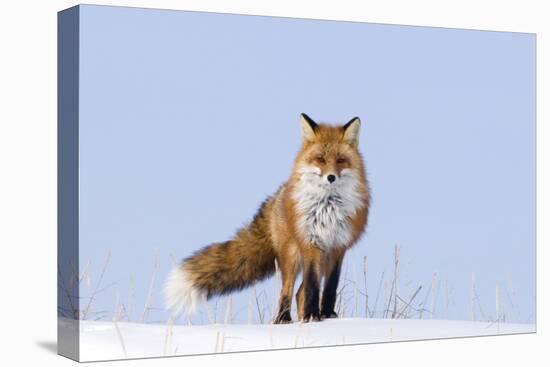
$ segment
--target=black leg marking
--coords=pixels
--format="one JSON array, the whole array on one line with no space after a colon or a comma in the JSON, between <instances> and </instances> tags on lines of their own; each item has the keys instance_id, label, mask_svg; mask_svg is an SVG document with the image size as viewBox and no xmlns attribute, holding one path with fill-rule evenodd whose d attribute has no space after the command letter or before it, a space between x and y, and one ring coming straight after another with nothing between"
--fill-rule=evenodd
<instances>
[{"instance_id":1,"label":"black leg marking","mask_svg":"<svg viewBox=\"0 0 550 367\"><path fill-rule=\"evenodd\" d=\"M289 297L285 296L281 298L280 303L278 314L272 323L277 324L281 324L288 323L292 322L291 313L290 314L291 305Z\"/></svg>"},{"instance_id":2,"label":"black leg marking","mask_svg":"<svg viewBox=\"0 0 550 367\"><path fill-rule=\"evenodd\" d=\"M305 290L304 298L304 322L313 321L320 321L319 302L319 282L314 270L313 265L311 265L304 276L304 292Z\"/></svg>"},{"instance_id":3,"label":"black leg marking","mask_svg":"<svg viewBox=\"0 0 550 367\"><path fill-rule=\"evenodd\" d=\"M341 262L338 262L334 267L325 281L325 285L323 293L321 308L321 318L333 318L338 317L334 309L336 301L337 289L338 284L340 275L341 267Z\"/></svg>"}]
</instances>

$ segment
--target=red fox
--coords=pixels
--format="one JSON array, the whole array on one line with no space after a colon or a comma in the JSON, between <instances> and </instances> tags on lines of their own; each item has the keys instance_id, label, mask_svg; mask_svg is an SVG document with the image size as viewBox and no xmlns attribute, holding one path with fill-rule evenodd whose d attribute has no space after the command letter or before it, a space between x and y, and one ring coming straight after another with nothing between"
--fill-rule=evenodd
<instances>
[{"instance_id":1,"label":"red fox","mask_svg":"<svg viewBox=\"0 0 550 367\"><path fill-rule=\"evenodd\" d=\"M182 313L189 314L195 310L198 304L213 296L226 294L249 286L275 273L277 261L282 277L282 285L277 313L273 323L288 323L293 321L290 313L295 280L301 270L303 280L296 294L298 320L306 322L336 317L335 304L342 261L346 251L356 243L366 228L370 201L370 194L364 165L358 146L360 120L357 116L344 125L336 126L317 123L305 114L301 114L302 146L298 153L289 180L281 185L275 194L264 201L250 223L238 231L232 239L225 242L211 244L185 259L169 275L164 288L167 308L175 315ZM323 292L320 296L320 284L324 280Z\"/></svg>"}]
</instances>

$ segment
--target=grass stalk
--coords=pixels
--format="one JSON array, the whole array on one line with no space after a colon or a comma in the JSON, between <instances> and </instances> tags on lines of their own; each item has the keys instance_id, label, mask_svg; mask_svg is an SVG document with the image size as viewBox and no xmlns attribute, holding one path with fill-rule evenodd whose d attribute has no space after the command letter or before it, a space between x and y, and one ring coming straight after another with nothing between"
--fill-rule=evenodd
<instances>
[{"instance_id":1,"label":"grass stalk","mask_svg":"<svg viewBox=\"0 0 550 367\"><path fill-rule=\"evenodd\" d=\"M149 287L147 295L146 302L144 306L144 309L140 318L140 323L143 323L148 315L149 312L152 304L153 297L153 293L155 282L158 265L158 257L157 253L154 257L153 262L153 269Z\"/></svg>"},{"instance_id":2,"label":"grass stalk","mask_svg":"<svg viewBox=\"0 0 550 367\"><path fill-rule=\"evenodd\" d=\"M369 318L369 306L368 308L369 300L367 286L367 256L364 256L363 261L363 276L364 282L365 302L365 318Z\"/></svg>"},{"instance_id":3,"label":"grass stalk","mask_svg":"<svg viewBox=\"0 0 550 367\"><path fill-rule=\"evenodd\" d=\"M433 319L435 315L436 309L437 299L438 291L437 293L438 285L438 280L437 273L434 273L432 277L432 293L431 312L431 318Z\"/></svg>"},{"instance_id":4,"label":"grass stalk","mask_svg":"<svg viewBox=\"0 0 550 367\"><path fill-rule=\"evenodd\" d=\"M226 302L226 309L224 321L225 324L231 324L232 320L232 296L230 293L227 297Z\"/></svg>"},{"instance_id":5,"label":"grass stalk","mask_svg":"<svg viewBox=\"0 0 550 367\"><path fill-rule=\"evenodd\" d=\"M170 316L167 322L166 332L165 337L164 349L163 354L164 356L168 355L168 352L172 349L173 329L175 318L172 316Z\"/></svg>"},{"instance_id":6,"label":"grass stalk","mask_svg":"<svg viewBox=\"0 0 550 367\"><path fill-rule=\"evenodd\" d=\"M249 293L247 305L247 323L250 324L248 325L253 324L253 312L252 297L250 291Z\"/></svg>"},{"instance_id":7,"label":"grass stalk","mask_svg":"<svg viewBox=\"0 0 550 367\"><path fill-rule=\"evenodd\" d=\"M115 312L112 319L117 335L119 341L125 358L127 358L127 352L125 342L118 324L118 321L120 317L119 300L118 301L119 298L117 294L116 301Z\"/></svg>"},{"instance_id":8,"label":"grass stalk","mask_svg":"<svg viewBox=\"0 0 550 367\"><path fill-rule=\"evenodd\" d=\"M475 307L475 274L473 271L471 274L471 280L470 299L470 320L475 322L476 318Z\"/></svg>"},{"instance_id":9,"label":"grass stalk","mask_svg":"<svg viewBox=\"0 0 550 367\"><path fill-rule=\"evenodd\" d=\"M495 292L495 311L496 313L495 317L497 324L497 328L499 328L500 316L500 294L499 285L497 282Z\"/></svg>"}]
</instances>

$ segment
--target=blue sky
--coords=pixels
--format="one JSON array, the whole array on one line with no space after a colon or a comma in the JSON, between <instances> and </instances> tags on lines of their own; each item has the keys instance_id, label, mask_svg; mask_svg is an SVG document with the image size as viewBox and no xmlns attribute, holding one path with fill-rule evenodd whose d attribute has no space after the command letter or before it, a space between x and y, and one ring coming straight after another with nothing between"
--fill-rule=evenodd
<instances>
[{"instance_id":1,"label":"blue sky","mask_svg":"<svg viewBox=\"0 0 550 367\"><path fill-rule=\"evenodd\" d=\"M479 310L494 318L497 283L510 319L519 322L535 322L535 35L525 34L357 23L92 6L81 6L80 91L80 268L90 263L94 282L98 278L106 252L113 254L102 284L114 284L96 296L94 310L113 310L116 302L131 304L135 314L144 307L155 255L159 261L150 321L165 321L167 315L162 309L161 285L172 264L171 255L181 259L208 243L225 240L251 218L261 201L287 179L300 142L298 115L304 111L318 121L345 122L355 115L362 118L361 146L372 190L373 202L367 233L347 257L346 266L362 282L363 255L368 259L367 290L373 299L383 272L387 278L392 269L393 245L400 244L402 254L401 285L403 297L422 284L421 300L430 287L434 272L439 280L436 318L468 319L471 272L475 272ZM249 293L245 292L234 299L235 318L242 321ZM450 304L444 313L444 280L448 284ZM273 299L272 281L259 285ZM82 295L89 293L83 283Z\"/></svg>"}]
</instances>

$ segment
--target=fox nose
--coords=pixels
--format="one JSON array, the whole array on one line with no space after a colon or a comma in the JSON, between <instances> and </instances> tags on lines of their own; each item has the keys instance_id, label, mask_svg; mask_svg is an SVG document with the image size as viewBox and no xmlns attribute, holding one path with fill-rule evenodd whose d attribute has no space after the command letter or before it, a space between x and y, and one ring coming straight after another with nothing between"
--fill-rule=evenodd
<instances>
[{"instance_id":1,"label":"fox nose","mask_svg":"<svg viewBox=\"0 0 550 367\"><path fill-rule=\"evenodd\" d=\"M333 183L336 179L336 176L331 174L327 176L327 181L328 179L329 183Z\"/></svg>"}]
</instances>

